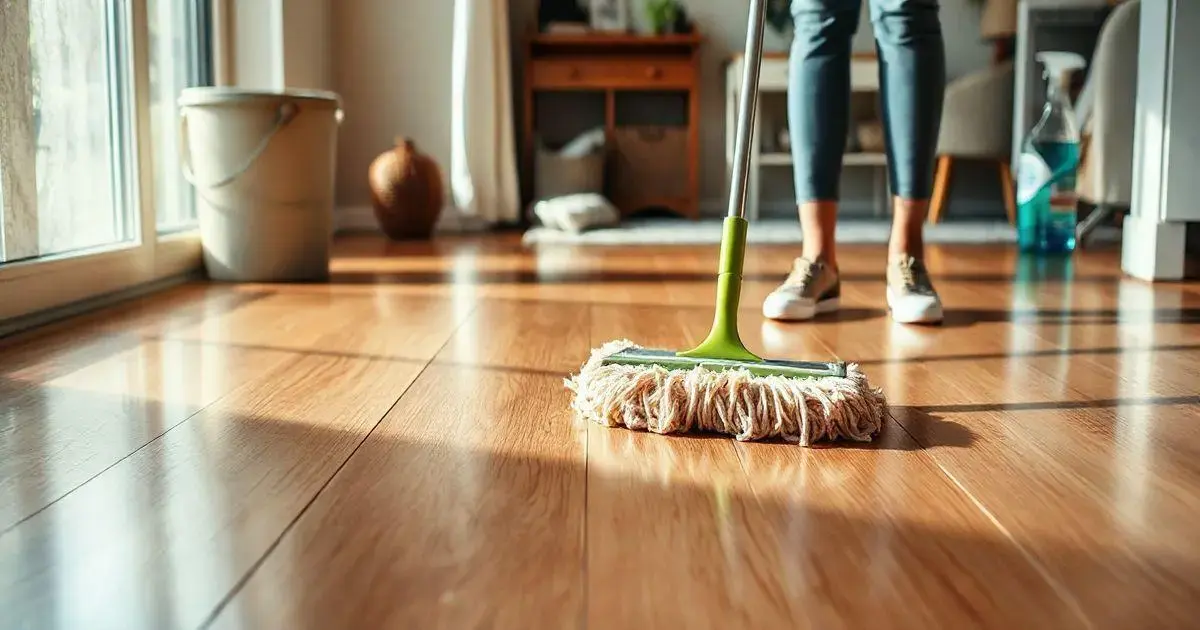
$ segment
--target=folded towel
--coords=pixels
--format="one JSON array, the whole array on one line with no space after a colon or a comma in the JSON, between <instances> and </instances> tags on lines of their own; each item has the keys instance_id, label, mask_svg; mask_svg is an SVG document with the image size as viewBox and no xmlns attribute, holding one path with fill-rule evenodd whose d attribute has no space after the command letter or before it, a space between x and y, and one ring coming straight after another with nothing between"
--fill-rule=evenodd
<instances>
[{"instance_id":1,"label":"folded towel","mask_svg":"<svg viewBox=\"0 0 1200 630\"><path fill-rule=\"evenodd\" d=\"M590 228L615 225L620 221L619 211L604 196L594 193L579 193L550 198L536 203L533 210L538 219L547 227L577 234Z\"/></svg>"}]
</instances>

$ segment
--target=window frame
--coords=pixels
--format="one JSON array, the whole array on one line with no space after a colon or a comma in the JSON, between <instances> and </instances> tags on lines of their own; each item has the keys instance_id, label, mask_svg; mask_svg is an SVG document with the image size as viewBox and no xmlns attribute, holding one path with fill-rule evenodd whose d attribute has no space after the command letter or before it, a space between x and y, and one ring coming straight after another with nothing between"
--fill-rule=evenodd
<instances>
[{"instance_id":1,"label":"window frame","mask_svg":"<svg viewBox=\"0 0 1200 630\"><path fill-rule=\"evenodd\" d=\"M15 0L0 7L0 59L12 60L12 67L0 70L0 98L4 99L0 108L0 213L0 255L22 258L36 254L38 246L36 175L36 148L35 131L30 128L30 117L19 114L33 109L33 90L29 73L31 54L28 44L30 33L29 0ZM5 112L18 112L15 116L5 115Z\"/></svg>"},{"instance_id":2,"label":"window frame","mask_svg":"<svg viewBox=\"0 0 1200 630\"><path fill-rule=\"evenodd\" d=\"M158 233L150 111L150 48L148 0L106 0L118 7L124 38L119 40L129 53L123 69L131 78L121 86L124 105L132 111L121 126L123 142L128 142L129 172L121 174L125 193L121 198L134 205L140 228L131 240L102 247L0 263L0 333L12 321L173 278L186 276L202 267L202 255L198 228ZM0 28L0 48L8 59L12 50L26 50L19 67L26 69L13 74L18 85L29 85L28 66L29 0L7 0L4 23L20 25L15 29ZM211 57L203 62L211 82L216 22L212 20L212 3L204 0L195 4L209 12L200 35L209 39L200 49ZM10 168L27 168L15 175L34 185L33 161L5 159ZM25 203L13 223L26 238L29 234L29 204ZM32 212L33 253L37 251L36 192ZM5 141L15 125L0 120L0 143ZM5 207L3 226L14 213ZM20 252L28 252L28 241L22 242ZM28 137L29 151L34 151L32 134ZM0 73L0 89L3 85L4 73ZM4 182L15 181L11 173ZM0 203L8 203L5 194Z\"/></svg>"}]
</instances>

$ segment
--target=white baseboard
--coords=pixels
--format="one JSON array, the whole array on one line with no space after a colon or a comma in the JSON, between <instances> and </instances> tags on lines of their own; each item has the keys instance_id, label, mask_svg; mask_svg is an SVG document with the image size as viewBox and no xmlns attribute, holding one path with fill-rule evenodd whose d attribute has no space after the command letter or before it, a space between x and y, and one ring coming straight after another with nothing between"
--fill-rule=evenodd
<instances>
[{"instance_id":1,"label":"white baseboard","mask_svg":"<svg viewBox=\"0 0 1200 630\"><path fill-rule=\"evenodd\" d=\"M1129 276L1146 281L1176 281L1184 278L1186 248L1186 224L1159 222L1156 217L1144 217L1134 214L1123 220L1122 270Z\"/></svg>"}]
</instances>

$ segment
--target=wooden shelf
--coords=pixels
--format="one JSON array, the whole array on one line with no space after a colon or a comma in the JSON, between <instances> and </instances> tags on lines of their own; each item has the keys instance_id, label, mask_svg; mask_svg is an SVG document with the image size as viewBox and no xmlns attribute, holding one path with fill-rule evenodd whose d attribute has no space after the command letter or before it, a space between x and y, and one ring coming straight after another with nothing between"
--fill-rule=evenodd
<instances>
[{"instance_id":1,"label":"wooden shelf","mask_svg":"<svg viewBox=\"0 0 1200 630\"><path fill-rule=\"evenodd\" d=\"M732 168L734 157L738 107L740 102L739 93L745 62L742 54L732 56L725 70L726 78L725 94L726 138L725 154L728 168ZM745 205L747 218L752 221L759 219L760 169L789 166L794 163L789 152L766 151L756 156L755 168L751 168L748 177ZM879 63L875 53L854 53L850 63L850 89L853 94L877 95L879 89ZM790 77L789 64L786 53L764 55L758 86L760 94L786 94ZM843 156L843 166L868 167L881 167L887 164L886 154L880 153L850 152ZM755 115L752 132L752 146L761 146L763 134L762 124L763 116ZM885 185L882 169L876 168L876 193ZM878 206L884 210L888 207L884 195L877 195ZM758 100L759 114L763 111L763 98Z\"/></svg>"},{"instance_id":2,"label":"wooden shelf","mask_svg":"<svg viewBox=\"0 0 1200 630\"><path fill-rule=\"evenodd\" d=\"M879 166L886 165L887 161L886 154L869 152L847 152L843 158L843 164L849 166L870 165ZM760 154L759 163L766 166L776 166L793 165L791 153L775 152Z\"/></svg>"},{"instance_id":3,"label":"wooden shelf","mask_svg":"<svg viewBox=\"0 0 1200 630\"><path fill-rule=\"evenodd\" d=\"M662 46L699 45L703 39L702 35L698 32L683 34L650 35L631 33L619 33L591 32L582 34L572 33L539 33L533 36L530 41L535 45L579 45L602 46L632 46L655 45Z\"/></svg>"}]
</instances>

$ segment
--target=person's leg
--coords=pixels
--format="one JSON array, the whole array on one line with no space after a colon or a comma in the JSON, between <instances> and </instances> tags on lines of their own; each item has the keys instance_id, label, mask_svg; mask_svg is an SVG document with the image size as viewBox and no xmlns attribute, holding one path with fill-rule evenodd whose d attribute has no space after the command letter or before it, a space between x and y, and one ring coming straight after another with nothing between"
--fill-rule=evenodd
<instances>
[{"instance_id":1,"label":"person's leg","mask_svg":"<svg viewBox=\"0 0 1200 630\"><path fill-rule=\"evenodd\" d=\"M837 276L835 232L841 170L849 117L850 61L852 41L859 20L861 0L793 0L791 6L794 25L794 36L789 62L788 115L796 194L803 238L801 256L795 262L787 280L763 302L764 315L772 319L803 320L837 308L840 287Z\"/></svg>"},{"instance_id":2,"label":"person's leg","mask_svg":"<svg viewBox=\"0 0 1200 630\"><path fill-rule=\"evenodd\" d=\"M870 0L871 17L879 56L884 125L887 139L889 178L893 193L893 220L888 259L888 303L894 319L907 322L934 322L942 319L941 304L924 268L923 229L929 204L946 77L945 52L939 16L938 0Z\"/></svg>"}]
</instances>

